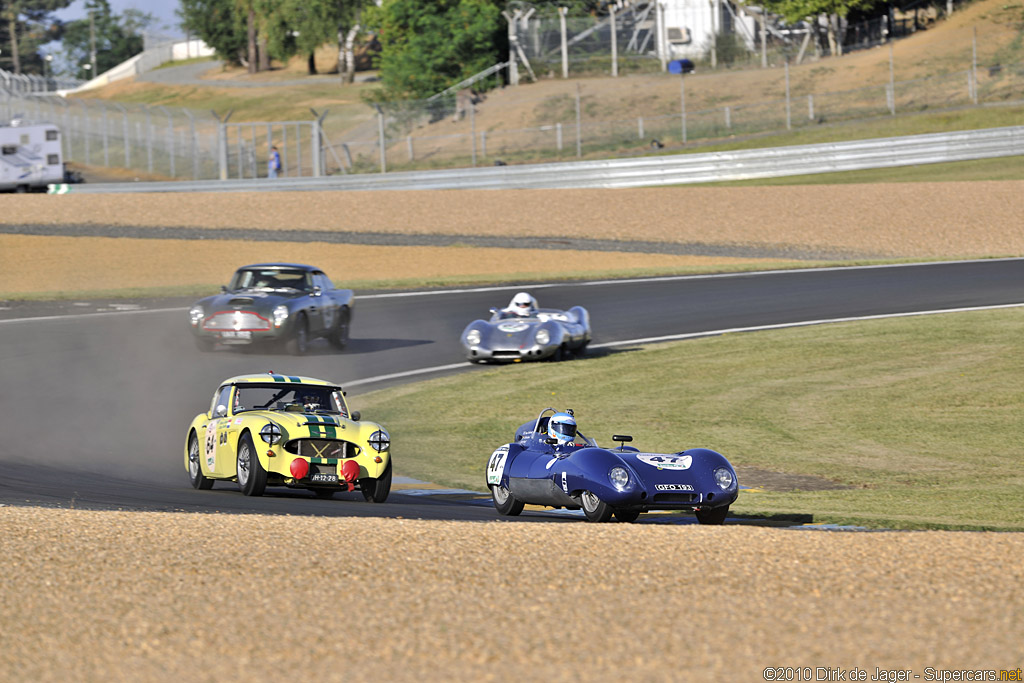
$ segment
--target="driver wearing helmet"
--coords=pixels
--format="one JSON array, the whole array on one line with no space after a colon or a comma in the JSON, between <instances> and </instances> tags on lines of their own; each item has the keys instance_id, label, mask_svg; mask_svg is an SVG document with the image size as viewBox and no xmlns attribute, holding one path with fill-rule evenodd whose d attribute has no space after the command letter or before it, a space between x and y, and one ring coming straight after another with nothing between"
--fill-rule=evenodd
<instances>
[{"instance_id":1,"label":"driver wearing helmet","mask_svg":"<svg viewBox=\"0 0 1024 683\"><path fill-rule=\"evenodd\" d=\"M526 292L518 292L511 300L508 306L501 311L503 317L530 317L536 314L537 310L537 301L533 296Z\"/></svg>"},{"instance_id":2,"label":"driver wearing helmet","mask_svg":"<svg viewBox=\"0 0 1024 683\"><path fill-rule=\"evenodd\" d=\"M577 424L573 416L566 412L559 412L552 416L548 422L548 437L556 441L555 445L556 449L575 446L574 440L577 434Z\"/></svg>"}]
</instances>

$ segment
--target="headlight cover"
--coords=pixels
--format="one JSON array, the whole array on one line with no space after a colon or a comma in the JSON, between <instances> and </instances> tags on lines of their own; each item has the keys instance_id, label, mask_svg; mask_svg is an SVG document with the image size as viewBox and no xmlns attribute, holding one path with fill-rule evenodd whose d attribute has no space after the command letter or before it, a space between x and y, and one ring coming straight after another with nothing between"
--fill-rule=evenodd
<instances>
[{"instance_id":1,"label":"headlight cover","mask_svg":"<svg viewBox=\"0 0 1024 683\"><path fill-rule=\"evenodd\" d=\"M481 334L479 330L473 329L468 332L465 337L466 341L469 345L478 345L481 340Z\"/></svg>"},{"instance_id":2,"label":"headlight cover","mask_svg":"<svg viewBox=\"0 0 1024 683\"><path fill-rule=\"evenodd\" d=\"M382 452L389 449L390 445L390 438L387 432L382 430L377 430L372 434L368 440L369 445L378 452Z\"/></svg>"},{"instance_id":3,"label":"headlight cover","mask_svg":"<svg viewBox=\"0 0 1024 683\"><path fill-rule=\"evenodd\" d=\"M274 445L280 442L282 438L282 430L276 423L270 422L263 427L260 431L260 436L264 442Z\"/></svg>"},{"instance_id":4,"label":"headlight cover","mask_svg":"<svg viewBox=\"0 0 1024 683\"><path fill-rule=\"evenodd\" d=\"M189 313L190 322L193 327L197 327L205 316L206 315L202 306L197 305L190 308Z\"/></svg>"},{"instance_id":5,"label":"headlight cover","mask_svg":"<svg viewBox=\"0 0 1024 683\"><path fill-rule=\"evenodd\" d=\"M536 332L535 339L537 344L544 345L548 344L550 341L550 333L545 329L541 329Z\"/></svg>"},{"instance_id":6,"label":"headlight cover","mask_svg":"<svg viewBox=\"0 0 1024 683\"><path fill-rule=\"evenodd\" d=\"M727 468L716 468L714 472L715 481L721 489L726 490L734 486L735 480L733 473Z\"/></svg>"},{"instance_id":7,"label":"headlight cover","mask_svg":"<svg viewBox=\"0 0 1024 683\"><path fill-rule=\"evenodd\" d=\"M627 469L621 466L617 466L610 469L608 476L611 483L617 490L622 491L628 489L631 485L630 475Z\"/></svg>"},{"instance_id":8,"label":"headlight cover","mask_svg":"<svg viewBox=\"0 0 1024 683\"><path fill-rule=\"evenodd\" d=\"M288 317L289 313L287 306L282 304L275 307L273 311L273 321L275 327L281 327Z\"/></svg>"}]
</instances>

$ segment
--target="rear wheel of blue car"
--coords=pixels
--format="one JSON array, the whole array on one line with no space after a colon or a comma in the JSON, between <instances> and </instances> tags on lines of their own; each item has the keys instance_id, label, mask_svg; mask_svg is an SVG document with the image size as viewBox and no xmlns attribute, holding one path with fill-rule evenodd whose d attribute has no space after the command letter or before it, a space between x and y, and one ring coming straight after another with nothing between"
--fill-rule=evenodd
<instances>
[{"instance_id":1,"label":"rear wheel of blue car","mask_svg":"<svg viewBox=\"0 0 1024 683\"><path fill-rule=\"evenodd\" d=\"M261 464L250 436L247 432L239 440L237 452L236 472L239 485L243 494L247 496L261 496L264 492L267 480L267 473Z\"/></svg>"},{"instance_id":2,"label":"rear wheel of blue car","mask_svg":"<svg viewBox=\"0 0 1024 683\"><path fill-rule=\"evenodd\" d=\"M189 473L190 481L193 487L200 490L207 490L213 487L214 480L202 474L200 461L199 444L197 435L193 432L190 436L189 441Z\"/></svg>"},{"instance_id":3,"label":"rear wheel of blue car","mask_svg":"<svg viewBox=\"0 0 1024 683\"><path fill-rule=\"evenodd\" d=\"M370 502L379 503L385 502L389 495L392 482L392 467L390 462L389 462L383 475L376 479L367 478L359 480L360 488L365 500Z\"/></svg>"},{"instance_id":4,"label":"rear wheel of blue car","mask_svg":"<svg viewBox=\"0 0 1024 683\"><path fill-rule=\"evenodd\" d=\"M616 509L614 511L614 515L618 521L628 523L634 522L640 516L640 511L636 510Z\"/></svg>"},{"instance_id":5,"label":"rear wheel of blue car","mask_svg":"<svg viewBox=\"0 0 1024 683\"><path fill-rule=\"evenodd\" d=\"M516 516L520 514L524 507L524 502L517 499L508 488L500 485L491 485L492 498L495 508L499 514L506 516Z\"/></svg>"},{"instance_id":6,"label":"rear wheel of blue car","mask_svg":"<svg viewBox=\"0 0 1024 683\"><path fill-rule=\"evenodd\" d=\"M286 343L286 350L293 355L304 355L308 349L308 323L305 315L300 314L295 323L295 329L291 338Z\"/></svg>"},{"instance_id":7,"label":"rear wheel of blue car","mask_svg":"<svg viewBox=\"0 0 1024 683\"><path fill-rule=\"evenodd\" d=\"M606 522L610 519L613 513L613 509L590 491L583 491L580 496L580 502L583 510L588 521L601 523Z\"/></svg>"},{"instance_id":8,"label":"rear wheel of blue car","mask_svg":"<svg viewBox=\"0 0 1024 683\"><path fill-rule=\"evenodd\" d=\"M729 506L722 507L708 510L695 510L696 517L699 523L703 525L722 525L727 517Z\"/></svg>"}]
</instances>

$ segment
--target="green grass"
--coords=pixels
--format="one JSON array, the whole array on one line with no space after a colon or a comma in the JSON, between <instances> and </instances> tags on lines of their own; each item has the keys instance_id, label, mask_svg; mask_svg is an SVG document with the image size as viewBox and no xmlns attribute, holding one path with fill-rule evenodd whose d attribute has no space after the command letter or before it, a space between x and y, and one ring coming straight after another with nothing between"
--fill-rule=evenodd
<instances>
[{"instance_id":1,"label":"green grass","mask_svg":"<svg viewBox=\"0 0 1024 683\"><path fill-rule=\"evenodd\" d=\"M632 349L572 362L496 367L353 397L353 406L391 429L398 473L446 485L483 491L483 465L493 448L508 441L516 427L547 407L574 408L583 432L608 445L612 433L631 433L640 449L670 452L699 445L720 451L736 464L824 478L853 488L820 491L742 492L732 511L740 515L856 524L880 528L919 528L1024 530L1024 455L1022 406L1024 402L1024 308L847 323L734 335Z\"/></svg>"}]
</instances>

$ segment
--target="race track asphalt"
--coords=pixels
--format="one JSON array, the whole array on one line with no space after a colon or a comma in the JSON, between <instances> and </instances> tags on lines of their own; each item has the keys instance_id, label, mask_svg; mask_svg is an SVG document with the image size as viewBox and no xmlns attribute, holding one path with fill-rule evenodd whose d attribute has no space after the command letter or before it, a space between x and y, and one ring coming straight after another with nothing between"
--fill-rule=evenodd
<instances>
[{"instance_id":1,"label":"race track asphalt","mask_svg":"<svg viewBox=\"0 0 1024 683\"><path fill-rule=\"evenodd\" d=\"M477 367L464 362L458 338L466 323L505 303L515 290L530 289L545 307L585 306L591 313L595 347L635 339L842 318L1024 303L1024 259L999 260L532 285L357 295L350 348L338 353L320 343L305 357L234 351L199 352L192 343L182 302L144 302L141 310L109 311L109 302L79 302L78 313L54 313L54 304L28 302L0 313L0 465L0 503L105 509L175 510L306 515L347 515L459 520L495 519L494 510L465 500L428 498L395 492L383 506L363 503L359 494L338 495L335 502L315 500L306 492L280 491L259 499L241 497L234 484L217 484L213 491L194 491L189 485L183 464L184 431L192 417L206 408L220 380L233 375L267 371L324 378L351 384L354 407L358 409L358 392L451 372L474 371ZM521 516L521 521L556 521L565 517L535 513ZM388 376L439 367L438 373Z\"/></svg>"}]
</instances>

